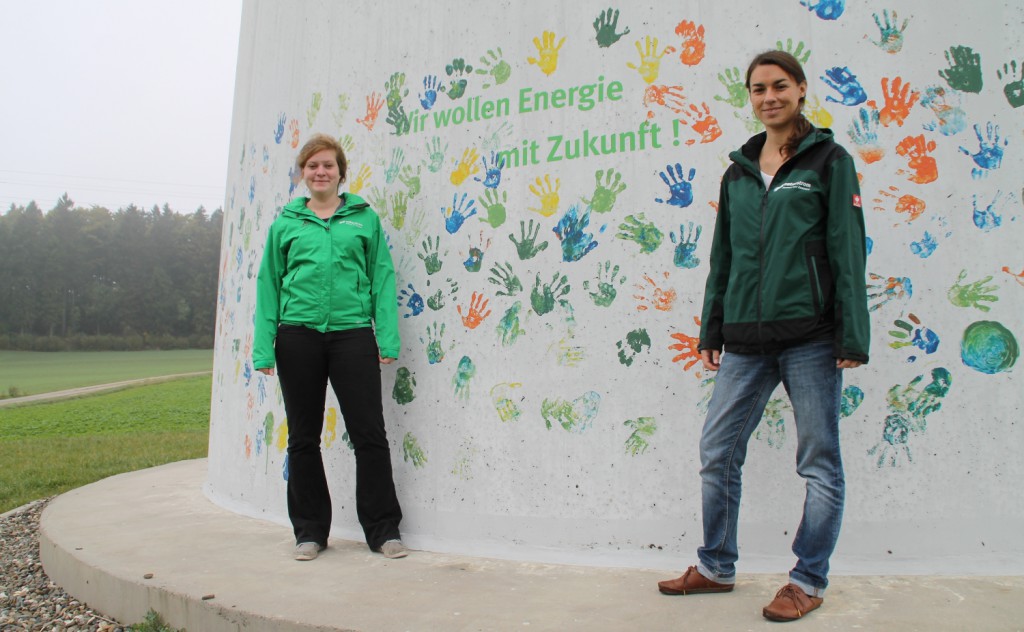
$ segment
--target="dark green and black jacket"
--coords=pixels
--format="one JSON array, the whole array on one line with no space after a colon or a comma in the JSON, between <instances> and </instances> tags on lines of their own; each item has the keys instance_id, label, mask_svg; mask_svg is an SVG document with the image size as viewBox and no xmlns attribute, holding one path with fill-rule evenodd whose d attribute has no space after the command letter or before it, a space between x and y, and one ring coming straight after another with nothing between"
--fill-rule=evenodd
<instances>
[{"instance_id":1,"label":"dark green and black jacket","mask_svg":"<svg viewBox=\"0 0 1024 632\"><path fill-rule=\"evenodd\" d=\"M740 150L730 153L732 163L722 179L719 206L703 309L700 348L750 354L774 353L808 341L833 340L835 358L868 361L870 333L865 280L865 229L856 172L852 157L834 141L831 129L815 129L802 140L794 156L782 164L767 191L758 166L758 157L766 139L765 132L751 138Z\"/></svg>"}]
</instances>

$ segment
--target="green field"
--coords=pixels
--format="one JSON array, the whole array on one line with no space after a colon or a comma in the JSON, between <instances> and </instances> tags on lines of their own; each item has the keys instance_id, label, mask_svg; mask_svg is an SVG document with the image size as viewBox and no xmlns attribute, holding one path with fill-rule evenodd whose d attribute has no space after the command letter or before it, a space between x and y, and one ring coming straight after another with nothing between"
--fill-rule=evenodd
<instances>
[{"instance_id":1,"label":"green field","mask_svg":"<svg viewBox=\"0 0 1024 632\"><path fill-rule=\"evenodd\" d=\"M181 379L75 399L0 409L0 514L34 500L65 492L112 475L181 460L203 457L207 455L212 377L202 376ZM122 373L117 379L153 376L173 371ZM83 381L62 377L61 388L86 385ZM178 364L173 372L187 372L186 364ZM112 352L111 356L134 354ZM180 352L158 352L161 356ZM106 382L109 378L89 383Z\"/></svg>"},{"instance_id":2,"label":"green field","mask_svg":"<svg viewBox=\"0 0 1024 632\"><path fill-rule=\"evenodd\" d=\"M7 396L13 387L18 394L24 396L135 379L212 370L213 350L174 350L167 351L109 352L36 352L0 351L0 394Z\"/></svg>"}]
</instances>

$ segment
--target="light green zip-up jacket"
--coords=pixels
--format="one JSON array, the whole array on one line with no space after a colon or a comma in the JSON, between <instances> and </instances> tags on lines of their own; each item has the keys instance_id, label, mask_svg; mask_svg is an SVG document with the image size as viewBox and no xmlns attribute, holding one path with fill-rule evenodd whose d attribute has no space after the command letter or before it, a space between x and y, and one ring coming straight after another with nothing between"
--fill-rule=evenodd
<instances>
[{"instance_id":1,"label":"light green zip-up jacket","mask_svg":"<svg viewBox=\"0 0 1024 632\"><path fill-rule=\"evenodd\" d=\"M362 198L345 192L340 208L328 220L319 219L307 206L308 198L300 197L289 202L270 228L258 277L253 350L254 369L275 367L274 342L279 324L300 325L322 332L346 330L373 325L381 357L398 358L400 346L398 329L396 285L394 269L379 217Z\"/></svg>"}]
</instances>

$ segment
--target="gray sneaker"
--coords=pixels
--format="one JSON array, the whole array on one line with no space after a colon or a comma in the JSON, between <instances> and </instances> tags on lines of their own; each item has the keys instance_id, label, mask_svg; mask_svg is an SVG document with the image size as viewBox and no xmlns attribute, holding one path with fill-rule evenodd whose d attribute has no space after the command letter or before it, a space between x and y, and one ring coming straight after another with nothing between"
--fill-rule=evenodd
<instances>
[{"instance_id":1,"label":"gray sneaker","mask_svg":"<svg viewBox=\"0 0 1024 632\"><path fill-rule=\"evenodd\" d=\"M379 552L383 554L386 558L393 559L402 558L408 555L409 551L405 545L398 539L387 540L380 548Z\"/></svg>"},{"instance_id":2,"label":"gray sneaker","mask_svg":"<svg viewBox=\"0 0 1024 632\"><path fill-rule=\"evenodd\" d=\"M294 559L300 561L308 561L316 559L320 551L325 547L315 542L304 542L299 544L295 547L294 554Z\"/></svg>"}]
</instances>

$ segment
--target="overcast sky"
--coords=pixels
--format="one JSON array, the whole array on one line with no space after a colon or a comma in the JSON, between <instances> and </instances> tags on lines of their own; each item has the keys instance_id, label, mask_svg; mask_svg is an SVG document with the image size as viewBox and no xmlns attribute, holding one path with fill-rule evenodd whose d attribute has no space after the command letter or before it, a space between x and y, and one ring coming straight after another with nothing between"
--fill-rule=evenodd
<instances>
[{"instance_id":1,"label":"overcast sky","mask_svg":"<svg viewBox=\"0 0 1024 632\"><path fill-rule=\"evenodd\" d=\"M209 211L224 205L233 92L242 0L0 0L0 213L33 200L46 212L66 190L77 206L101 205L115 210L133 203L146 208L167 203L176 211L191 212L201 205Z\"/></svg>"}]
</instances>

